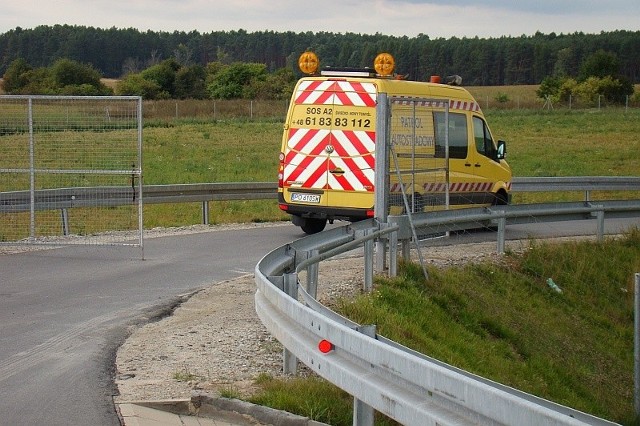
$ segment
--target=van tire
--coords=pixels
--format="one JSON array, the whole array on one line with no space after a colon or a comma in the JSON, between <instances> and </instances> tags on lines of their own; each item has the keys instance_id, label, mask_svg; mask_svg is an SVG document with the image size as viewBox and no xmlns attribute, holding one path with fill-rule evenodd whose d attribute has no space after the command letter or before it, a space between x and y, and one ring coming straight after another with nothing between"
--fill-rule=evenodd
<instances>
[{"instance_id":1,"label":"van tire","mask_svg":"<svg viewBox=\"0 0 640 426\"><path fill-rule=\"evenodd\" d=\"M496 193L494 198L493 205L507 205L509 204L508 200L508 196L505 192L501 191L500 191Z\"/></svg>"},{"instance_id":2,"label":"van tire","mask_svg":"<svg viewBox=\"0 0 640 426\"><path fill-rule=\"evenodd\" d=\"M326 219L307 218L303 219L303 223L299 225L304 232L309 235L318 233L324 230L326 225L327 221Z\"/></svg>"}]
</instances>

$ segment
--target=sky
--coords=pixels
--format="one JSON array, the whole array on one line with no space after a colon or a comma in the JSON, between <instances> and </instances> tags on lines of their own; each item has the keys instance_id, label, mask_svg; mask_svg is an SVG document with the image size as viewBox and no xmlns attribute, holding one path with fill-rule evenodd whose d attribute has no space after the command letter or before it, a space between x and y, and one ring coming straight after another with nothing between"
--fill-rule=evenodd
<instances>
[{"instance_id":1,"label":"sky","mask_svg":"<svg viewBox=\"0 0 640 426\"><path fill-rule=\"evenodd\" d=\"M197 31L201 33L238 30L253 31L359 33L414 37L423 33L431 38L472 37L488 38L492 37L532 35L537 32L563 34L578 32L597 34L603 31L625 30L640 31L640 0L458 0L449 2L441 0L242 0L132 0L125 1L101 0L4 0L0 12L0 34L19 27L27 29L42 25L66 24L102 28L134 28L144 31Z\"/></svg>"}]
</instances>

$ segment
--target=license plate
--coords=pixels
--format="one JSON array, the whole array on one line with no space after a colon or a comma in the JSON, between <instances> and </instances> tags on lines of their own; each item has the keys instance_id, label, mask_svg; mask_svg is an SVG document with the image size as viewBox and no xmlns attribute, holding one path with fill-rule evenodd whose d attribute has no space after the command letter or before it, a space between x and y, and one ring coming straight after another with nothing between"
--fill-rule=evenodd
<instances>
[{"instance_id":1,"label":"license plate","mask_svg":"<svg viewBox=\"0 0 640 426\"><path fill-rule=\"evenodd\" d=\"M292 193L291 196L291 201L294 202L315 203L317 203L316 204L320 202L320 195L316 194L293 193Z\"/></svg>"}]
</instances>

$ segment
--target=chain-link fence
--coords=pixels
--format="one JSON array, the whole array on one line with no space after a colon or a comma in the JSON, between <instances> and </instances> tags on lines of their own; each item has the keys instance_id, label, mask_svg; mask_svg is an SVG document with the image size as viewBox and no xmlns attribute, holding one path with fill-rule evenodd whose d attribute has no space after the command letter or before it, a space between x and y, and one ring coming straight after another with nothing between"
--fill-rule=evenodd
<instances>
[{"instance_id":1,"label":"chain-link fence","mask_svg":"<svg viewBox=\"0 0 640 426\"><path fill-rule=\"evenodd\" d=\"M0 243L57 244L113 244L142 245L142 103L139 97L96 97L0 96Z\"/></svg>"},{"instance_id":2,"label":"chain-link fence","mask_svg":"<svg viewBox=\"0 0 640 426\"><path fill-rule=\"evenodd\" d=\"M448 101L411 98L412 99L390 97L390 108L389 165L388 170L390 191L388 199L389 203L388 210L390 214L399 214L409 212L420 212L426 209L442 209L449 205L449 176L448 161L450 153L449 138L457 131L466 132L466 126L456 126L457 122L451 121Z\"/></svg>"}]
</instances>

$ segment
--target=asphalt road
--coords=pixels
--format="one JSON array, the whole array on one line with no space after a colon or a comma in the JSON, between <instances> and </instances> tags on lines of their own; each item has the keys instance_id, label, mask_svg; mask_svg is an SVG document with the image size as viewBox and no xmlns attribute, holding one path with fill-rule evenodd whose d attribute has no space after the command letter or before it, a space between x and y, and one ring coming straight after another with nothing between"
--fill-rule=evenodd
<instances>
[{"instance_id":1,"label":"asphalt road","mask_svg":"<svg viewBox=\"0 0 640 426\"><path fill-rule=\"evenodd\" d=\"M138 248L76 246L0 256L0 424L15 425L119 425L111 397L117 392L113 382L113 368L116 350L127 336L129 326L166 314L187 295L206 286L252 272L259 259L272 249L303 236L299 228L289 225L273 227L220 231L149 239L145 240L145 260L141 260ZM595 221L509 226L506 238L527 238L531 236L549 236L595 234ZM464 233L436 244L450 244L458 242L495 241L495 232ZM640 226L640 219L606 221L606 233L613 233L632 225Z\"/></svg>"},{"instance_id":2,"label":"asphalt road","mask_svg":"<svg viewBox=\"0 0 640 426\"><path fill-rule=\"evenodd\" d=\"M115 390L112 373L116 350L126 337L128 326L165 314L185 295L214 283L251 273L260 258L272 249L303 236L299 228L290 225L229 231L220 231L169 237L145 239L144 261L139 248L75 246L0 256L0 424L13 425L119 425L112 401Z\"/></svg>"}]
</instances>

